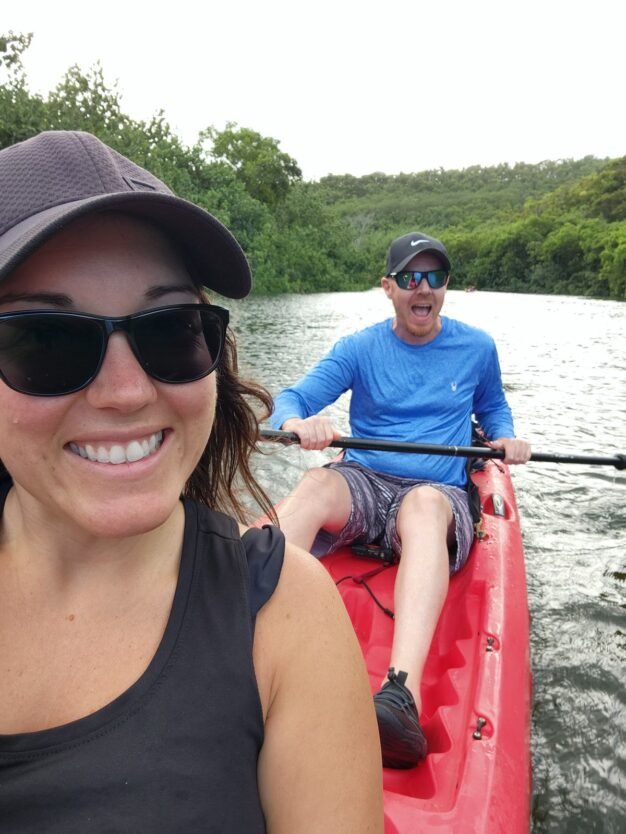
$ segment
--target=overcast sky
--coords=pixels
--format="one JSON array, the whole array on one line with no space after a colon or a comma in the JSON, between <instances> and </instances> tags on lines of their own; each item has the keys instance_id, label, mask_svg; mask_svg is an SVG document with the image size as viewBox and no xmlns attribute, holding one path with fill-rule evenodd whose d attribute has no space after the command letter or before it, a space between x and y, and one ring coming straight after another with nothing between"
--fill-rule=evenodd
<instances>
[{"instance_id":1,"label":"overcast sky","mask_svg":"<svg viewBox=\"0 0 626 834\"><path fill-rule=\"evenodd\" d=\"M297 160L306 179L316 179L328 173L414 172L432 168L452 168L586 156L615 157L626 154L626 4L621 0L473 0L311 0L220 0L157 2L106 0L97 4L71 0L21 1L3 5L0 30L35 34L25 62L31 89L46 94L73 63L86 70L100 60L109 85L117 81L125 111L135 118L147 118L162 108L174 131L188 144L210 123L220 129L230 120L277 139L282 149Z\"/></svg>"}]
</instances>

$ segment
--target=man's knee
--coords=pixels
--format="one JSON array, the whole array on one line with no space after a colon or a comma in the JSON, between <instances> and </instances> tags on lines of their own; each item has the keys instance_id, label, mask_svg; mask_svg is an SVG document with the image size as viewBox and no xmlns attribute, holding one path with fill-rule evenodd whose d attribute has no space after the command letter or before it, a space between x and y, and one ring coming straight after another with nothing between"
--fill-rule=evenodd
<instances>
[{"instance_id":1,"label":"man's knee","mask_svg":"<svg viewBox=\"0 0 626 834\"><path fill-rule=\"evenodd\" d=\"M350 492L346 481L342 476L330 469L324 468L313 468L306 472L294 491L294 495L308 500L317 505L321 504L331 509L337 508L337 504L346 504L351 502Z\"/></svg>"},{"instance_id":2,"label":"man's knee","mask_svg":"<svg viewBox=\"0 0 626 834\"><path fill-rule=\"evenodd\" d=\"M435 488L428 486L421 486L413 489L404 496L398 512L398 521L410 519L423 521L428 519L435 520L441 520L442 523L449 524L452 518L452 509L448 497Z\"/></svg>"},{"instance_id":3,"label":"man's knee","mask_svg":"<svg viewBox=\"0 0 626 834\"><path fill-rule=\"evenodd\" d=\"M337 489L337 481L343 481L344 479L332 470L325 467L320 467L307 470L304 474L299 484L299 488L311 490L328 490Z\"/></svg>"}]
</instances>

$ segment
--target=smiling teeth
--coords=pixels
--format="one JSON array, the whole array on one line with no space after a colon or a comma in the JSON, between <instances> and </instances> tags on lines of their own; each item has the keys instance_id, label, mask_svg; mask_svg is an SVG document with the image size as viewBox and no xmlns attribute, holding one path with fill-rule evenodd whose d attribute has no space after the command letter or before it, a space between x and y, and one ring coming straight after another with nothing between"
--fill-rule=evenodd
<instances>
[{"instance_id":1,"label":"smiling teeth","mask_svg":"<svg viewBox=\"0 0 626 834\"><path fill-rule=\"evenodd\" d=\"M109 447L101 446L96 447L87 443L84 447L72 442L69 446L72 452L90 460L96 462L113 464L130 463L138 461L154 453L161 445L164 433L160 431L140 440L132 440L127 445L115 444Z\"/></svg>"}]
</instances>

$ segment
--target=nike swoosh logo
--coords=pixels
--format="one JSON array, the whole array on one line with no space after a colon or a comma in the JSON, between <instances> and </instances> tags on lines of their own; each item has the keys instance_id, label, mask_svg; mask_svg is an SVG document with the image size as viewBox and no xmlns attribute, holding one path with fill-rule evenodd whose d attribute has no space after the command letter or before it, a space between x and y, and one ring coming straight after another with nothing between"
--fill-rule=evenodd
<instances>
[{"instance_id":1,"label":"nike swoosh logo","mask_svg":"<svg viewBox=\"0 0 626 834\"><path fill-rule=\"evenodd\" d=\"M430 241L423 239L418 239L420 240L411 241L410 244L413 247L418 245L421 243L427 243Z\"/></svg>"}]
</instances>

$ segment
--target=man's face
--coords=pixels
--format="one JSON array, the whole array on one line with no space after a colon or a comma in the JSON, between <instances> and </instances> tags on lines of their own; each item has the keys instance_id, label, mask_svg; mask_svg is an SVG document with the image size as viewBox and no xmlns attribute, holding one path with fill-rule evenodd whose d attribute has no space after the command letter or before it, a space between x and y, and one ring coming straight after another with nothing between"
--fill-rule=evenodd
<instances>
[{"instance_id":1,"label":"man's face","mask_svg":"<svg viewBox=\"0 0 626 834\"><path fill-rule=\"evenodd\" d=\"M384 292L391 299L395 311L394 332L402 340L411 344L424 344L433 340L441 330L441 321L439 314L444 301L447 285L439 289L432 290L426 279L422 279L416 288L408 290L401 289L393 278L383 277L381 282ZM443 265L434 253L427 252L418 254L403 268L407 271L424 271L442 269Z\"/></svg>"}]
</instances>

